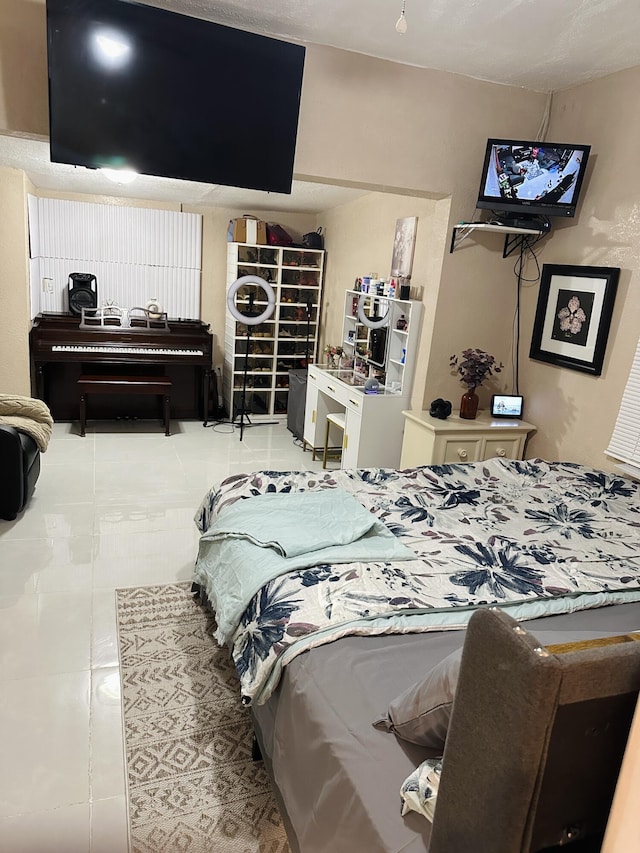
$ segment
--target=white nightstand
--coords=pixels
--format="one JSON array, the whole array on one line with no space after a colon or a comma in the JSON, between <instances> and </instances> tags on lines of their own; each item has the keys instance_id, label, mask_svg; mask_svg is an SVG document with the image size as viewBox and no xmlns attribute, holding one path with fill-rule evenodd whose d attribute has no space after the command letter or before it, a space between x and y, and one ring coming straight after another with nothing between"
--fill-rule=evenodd
<instances>
[{"instance_id":1,"label":"white nightstand","mask_svg":"<svg viewBox=\"0 0 640 853\"><path fill-rule=\"evenodd\" d=\"M475 419L470 420L459 418L459 412L455 412L445 420L434 418L426 411L416 412L404 411L405 427L401 458L401 469L423 465L480 461L495 457L522 459L527 435L537 427L522 420L492 418L488 411L480 411Z\"/></svg>"}]
</instances>

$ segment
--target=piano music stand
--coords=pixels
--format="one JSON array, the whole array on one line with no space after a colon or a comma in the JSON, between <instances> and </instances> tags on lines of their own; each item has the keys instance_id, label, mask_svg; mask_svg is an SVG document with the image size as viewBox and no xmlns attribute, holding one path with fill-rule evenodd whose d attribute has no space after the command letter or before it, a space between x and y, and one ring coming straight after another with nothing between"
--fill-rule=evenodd
<instances>
[{"instance_id":1,"label":"piano music stand","mask_svg":"<svg viewBox=\"0 0 640 853\"><path fill-rule=\"evenodd\" d=\"M248 365L248 360L251 348L251 329L253 325L258 325L271 317L275 307L275 294L272 287L266 280L253 275L239 277L231 286L227 295L227 307L236 321L246 324L247 329L246 344L244 357L243 376L240 411L240 431L239 440L243 440L244 431L247 427L269 425L276 425L278 421L252 423L246 410L246 396ZM254 296L252 291L249 295L249 310L245 315L240 311L235 302L235 296L239 289L247 284L252 284L262 288L267 296L267 307L260 313L254 312ZM233 412L233 387L231 393L231 422L236 421Z\"/></svg>"}]
</instances>

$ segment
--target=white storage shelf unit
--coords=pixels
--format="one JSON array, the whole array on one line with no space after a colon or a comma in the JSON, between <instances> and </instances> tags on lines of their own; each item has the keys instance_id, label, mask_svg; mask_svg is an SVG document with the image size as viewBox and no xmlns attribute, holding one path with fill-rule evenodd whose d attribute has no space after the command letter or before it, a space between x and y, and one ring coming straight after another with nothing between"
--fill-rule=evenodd
<instances>
[{"instance_id":1,"label":"white storage shelf unit","mask_svg":"<svg viewBox=\"0 0 640 853\"><path fill-rule=\"evenodd\" d=\"M361 377L364 381L369 377L376 377L389 393L410 394L415 366L415 359L419 338L422 303L414 300L403 300L361 293L350 289L346 294L342 345L347 365L352 360L352 369L356 377ZM369 318L384 317L389 311L389 323L381 329L370 329L358 318L358 306L361 301L364 314Z\"/></svg>"},{"instance_id":2,"label":"white storage shelf unit","mask_svg":"<svg viewBox=\"0 0 640 853\"><path fill-rule=\"evenodd\" d=\"M324 251L228 242L227 292L237 279L246 276L257 276L270 283L275 292L276 303L274 312L268 320L251 327L249 352L247 354L247 325L237 321L227 312L225 327L225 357L223 391L225 407L232 418L240 412L245 363L247 359L245 411L252 416L286 416L290 370L306 368L308 364L316 361L324 256ZM267 305L264 289L248 283L236 293L236 303L243 314L247 312L252 298L254 311L261 312Z\"/></svg>"}]
</instances>

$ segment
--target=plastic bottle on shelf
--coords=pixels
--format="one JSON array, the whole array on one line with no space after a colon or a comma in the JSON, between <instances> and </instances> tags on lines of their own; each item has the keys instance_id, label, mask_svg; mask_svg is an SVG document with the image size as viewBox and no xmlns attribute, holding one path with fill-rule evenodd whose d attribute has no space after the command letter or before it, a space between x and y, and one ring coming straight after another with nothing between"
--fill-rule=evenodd
<instances>
[{"instance_id":1,"label":"plastic bottle on shelf","mask_svg":"<svg viewBox=\"0 0 640 853\"><path fill-rule=\"evenodd\" d=\"M402 331L406 331L407 327L407 322L406 318L403 313L398 319L396 323L396 329Z\"/></svg>"}]
</instances>

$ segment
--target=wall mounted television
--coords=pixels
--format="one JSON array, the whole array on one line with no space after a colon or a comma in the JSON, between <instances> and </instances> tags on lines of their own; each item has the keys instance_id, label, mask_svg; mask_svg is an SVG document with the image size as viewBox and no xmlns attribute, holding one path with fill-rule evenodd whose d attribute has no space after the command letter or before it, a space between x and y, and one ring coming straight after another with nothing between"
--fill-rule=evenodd
<instances>
[{"instance_id":1,"label":"wall mounted television","mask_svg":"<svg viewBox=\"0 0 640 853\"><path fill-rule=\"evenodd\" d=\"M500 221L506 224L524 224L536 217L574 217L591 147L586 145L510 140L492 138L487 141L480 188L476 208L492 210Z\"/></svg>"},{"instance_id":2,"label":"wall mounted television","mask_svg":"<svg viewBox=\"0 0 640 853\"><path fill-rule=\"evenodd\" d=\"M305 52L302 46L126 0L47 0L50 145L51 161L95 168L130 168L142 174L286 193L291 192Z\"/></svg>"}]
</instances>

